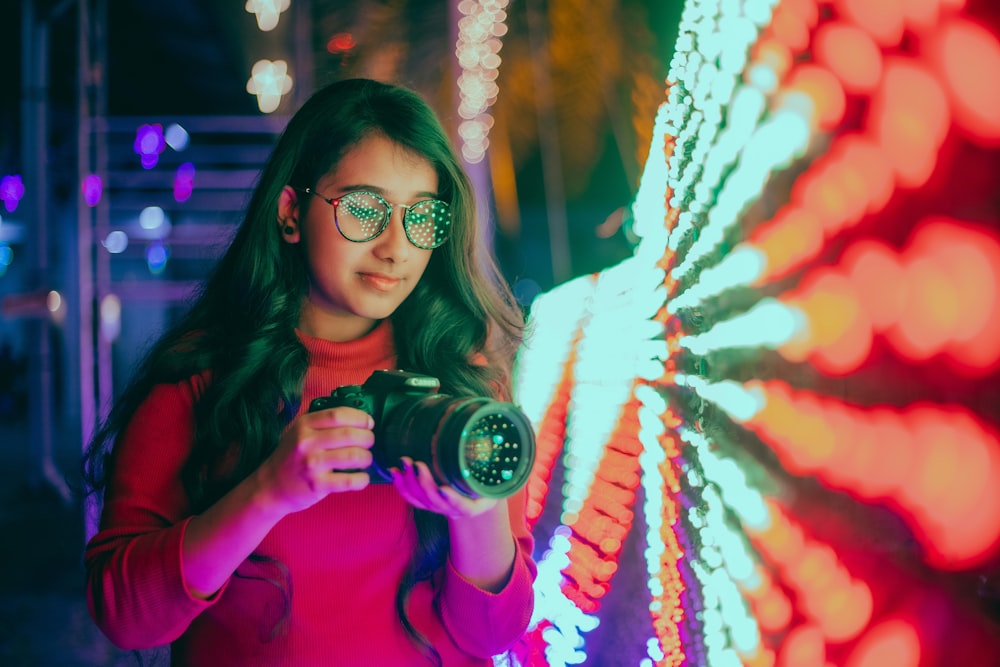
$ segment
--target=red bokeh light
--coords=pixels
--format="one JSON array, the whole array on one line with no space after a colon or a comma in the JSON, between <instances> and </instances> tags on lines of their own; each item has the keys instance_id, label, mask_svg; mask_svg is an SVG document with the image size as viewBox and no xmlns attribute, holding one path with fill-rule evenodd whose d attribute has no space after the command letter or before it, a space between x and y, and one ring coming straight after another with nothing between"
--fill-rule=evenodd
<instances>
[{"instance_id":1,"label":"red bokeh light","mask_svg":"<svg viewBox=\"0 0 1000 667\"><path fill-rule=\"evenodd\" d=\"M341 32L333 35L328 41L326 47L328 52L335 55L346 53L354 49L357 45L351 33Z\"/></svg>"}]
</instances>

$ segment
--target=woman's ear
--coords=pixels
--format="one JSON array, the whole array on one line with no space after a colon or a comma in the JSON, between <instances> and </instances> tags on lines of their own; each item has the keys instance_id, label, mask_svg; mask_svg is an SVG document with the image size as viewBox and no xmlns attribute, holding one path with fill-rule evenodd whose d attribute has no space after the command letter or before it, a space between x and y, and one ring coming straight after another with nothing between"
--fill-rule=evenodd
<instances>
[{"instance_id":1,"label":"woman's ear","mask_svg":"<svg viewBox=\"0 0 1000 667\"><path fill-rule=\"evenodd\" d=\"M290 186L285 185L279 196L277 216L277 221L281 236L288 243L298 243L301 237L299 223L299 209L297 192Z\"/></svg>"}]
</instances>

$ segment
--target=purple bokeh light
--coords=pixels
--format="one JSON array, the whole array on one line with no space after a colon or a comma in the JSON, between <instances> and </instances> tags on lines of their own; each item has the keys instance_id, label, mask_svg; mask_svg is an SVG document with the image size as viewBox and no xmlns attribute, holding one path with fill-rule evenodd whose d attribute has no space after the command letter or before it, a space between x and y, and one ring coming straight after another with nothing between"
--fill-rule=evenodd
<instances>
[{"instance_id":1,"label":"purple bokeh light","mask_svg":"<svg viewBox=\"0 0 1000 667\"><path fill-rule=\"evenodd\" d=\"M4 203L5 207L8 212L14 212L18 205L24 194L24 184L21 176L17 174L13 175L5 175L0 181L0 198Z\"/></svg>"},{"instance_id":2,"label":"purple bokeh light","mask_svg":"<svg viewBox=\"0 0 1000 667\"><path fill-rule=\"evenodd\" d=\"M137 130L134 145L134 152L140 156L142 166L146 169L151 169L156 166L159 156L165 148L166 144L163 133L162 125L158 124L147 124L140 126Z\"/></svg>"},{"instance_id":3,"label":"purple bokeh light","mask_svg":"<svg viewBox=\"0 0 1000 667\"><path fill-rule=\"evenodd\" d=\"M186 162L178 166L175 176L174 183L174 197L176 201L180 203L188 200L193 192L195 171L194 163Z\"/></svg>"},{"instance_id":4,"label":"purple bokeh light","mask_svg":"<svg viewBox=\"0 0 1000 667\"><path fill-rule=\"evenodd\" d=\"M95 174L89 174L83 180L81 186L81 190L85 201L88 206L93 207L97 205L101 199L103 191L103 186L101 178Z\"/></svg>"}]
</instances>

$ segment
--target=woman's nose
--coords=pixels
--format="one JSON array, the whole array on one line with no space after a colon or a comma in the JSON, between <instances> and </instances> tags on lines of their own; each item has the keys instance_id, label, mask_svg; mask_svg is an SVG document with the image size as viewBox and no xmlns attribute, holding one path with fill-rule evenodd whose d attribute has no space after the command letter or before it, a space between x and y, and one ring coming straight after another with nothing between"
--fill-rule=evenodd
<instances>
[{"instance_id":1,"label":"woman's nose","mask_svg":"<svg viewBox=\"0 0 1000 667\"><path fill-rule=\"evenodd\" d=\"M405 206L396 204L390 204L390 218L384 231L376 240L379 242L376 252L381 258L393 261L404 261L414 248L406 235L404 224L404 218L407 210Z\"/></svg>"}]
</instances>

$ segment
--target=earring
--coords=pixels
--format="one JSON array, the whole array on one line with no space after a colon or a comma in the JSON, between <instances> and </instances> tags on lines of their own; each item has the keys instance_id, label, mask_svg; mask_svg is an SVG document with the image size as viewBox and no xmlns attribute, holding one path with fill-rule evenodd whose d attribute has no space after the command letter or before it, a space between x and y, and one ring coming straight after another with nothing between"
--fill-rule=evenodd
<instances>
[{"instance_id":1,"label":"earring","mask_svg":"<svg viewBox=\"0 0 1000 667\"><path fill-rule=\"evenodd\" d=\"M285 235L290 235L294 234L295 230L295 228L291 225L286 224L283 228L283 231Z\"/></svg>"}]
</instances>

